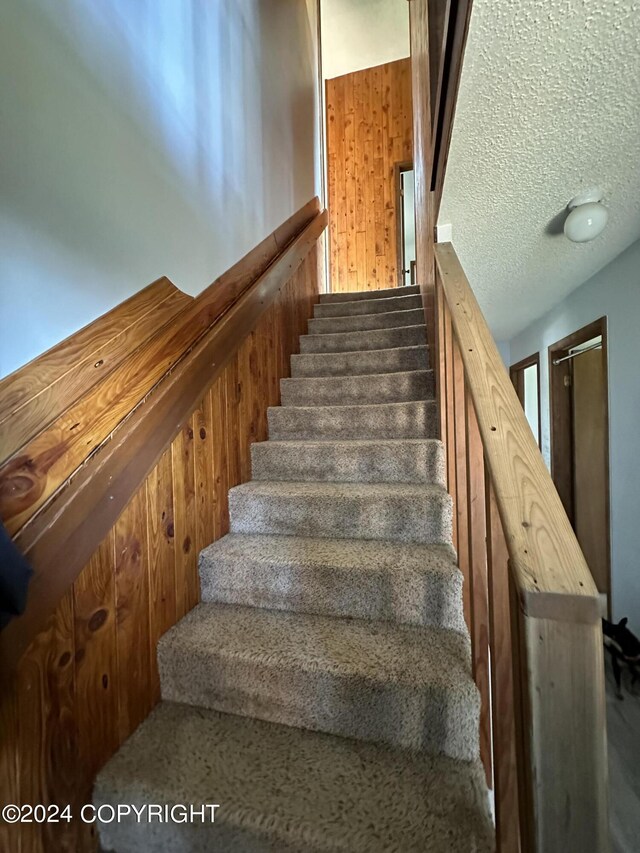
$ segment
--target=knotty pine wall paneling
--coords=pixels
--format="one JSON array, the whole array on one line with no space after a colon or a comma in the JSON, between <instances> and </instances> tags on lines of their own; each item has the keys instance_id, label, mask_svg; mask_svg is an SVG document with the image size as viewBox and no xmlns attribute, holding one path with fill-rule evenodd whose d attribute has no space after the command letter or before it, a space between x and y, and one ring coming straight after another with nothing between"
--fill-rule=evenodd
<instances>
[{"instance_id":1,"label":"knotty pine wall paneling","mask_svg":"<svg viewBox=\"0 0 640 853\"><path fill-rule=\"evenodd\" d=\"M332 291L351 291L395 287L400 283L397 259L395 163L411 161L413 145L412 118L411 63L407 58L332 79L326 81L328 186L329 198L330 282Z\"/></svg>"},{"instance_id":2,"label":"knotty pine wall paneling","mask_svg":"<svg viewBox=\"0 0 640 853\"><path fill-rule=\"evenodd\" d=\"M229 531L227 488L250 479L250 443L267 438L267 407L279 404L279 379L289 374L289 361L316 303L319 286L319 252L316 244L211 386L90 560L21 661L16 684L8 696L3 684L0 706L0 802L70 805L75 815L90 800L94 775L160 700L160 687L156 661L156 645L159 637L199 601L197 559L200 549ZM10 853L92 853L98 849L94 827L76 820L54 824L0 824L0 851Z\"/></svg>"}]
</instances>

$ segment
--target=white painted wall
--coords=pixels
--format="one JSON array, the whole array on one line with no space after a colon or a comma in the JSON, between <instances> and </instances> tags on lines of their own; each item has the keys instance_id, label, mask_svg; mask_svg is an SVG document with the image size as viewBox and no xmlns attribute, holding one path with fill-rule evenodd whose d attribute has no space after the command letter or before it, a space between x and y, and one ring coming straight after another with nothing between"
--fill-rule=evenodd
<instances>
[{"instance_id":1,"label":"white painted wall","mask_svg":"<svg viewBox=\"0 0 640 853\"><path fill-rule=\"evenodd\" d=\"M506 367L508 368L512 362L510 354L510 342L502 340L503 341L496 341L496 345L498 349L500 355Z\"/></svg>"},{"instance_id":2,"label":"white painted wall","mask_svg":"<svg viewBox=\"0 0 640 853\"><path fill-rule=\"evenodd\" d=\"M408 4L403 0L321 0L323 77L328 79L410 56Z\"/></svg>"},{"instance_id":3,"label":"white painted wall","mask_svg":"<svg viewBox=\"0 0 640 853\"><path fill-rule=\"evenodd\" d=\"M640 240L628 249L544 316L510 341L511 362L515 363L537 351L541 354L541 390L542 450L546 463L550 464L549 384L547 347L602 316L608 317L608 347L609 377L611 524L612 552L612 599L614 618L629 616L631 629L640 634L640 526L637 519L640 506L640 458L638 438L640 419L640 375L638 371L638 352L640 313Z\"/></svg>"},{"instance_id":4,"label":"white painted wall","mask_svg":"<svg viewBox=\"0 0 640 853\"><path fill-rule=\"evenodd\" d=\"M4 376L164 274L190 294L197 294L319 191L321 163L318 122L317 39L317 0L189 0L99 0L3 0L0 9L0 112L2 127L0 166L0 376Z\"/></svg>"},{"instance_id":5,"label":"white painted wall","mask_svg":"<svg viewBox=\"0 0 640 853\"><path fill-rule=\"evenodd\" d=\"M524 388L524 409L525 415L533 433L536 443L539 443L539 410L538 387L538 366L534 364L525 368L523 372Z\"/></svg>"},{"instance_id":6,"label":"white painted wall","mask_svg":"<svg viewBox=\"0 0 640 853\"><path fill-rule=\"evenodd\" d=\"M404 258L405 270L411 270L411 262L416 260L415 221L415 181L414 170L412 169L403 173L403 204L404 242ZM405 284L410 284L410 273L404 273L404 280Z\"/></svg>"}]
</instances>

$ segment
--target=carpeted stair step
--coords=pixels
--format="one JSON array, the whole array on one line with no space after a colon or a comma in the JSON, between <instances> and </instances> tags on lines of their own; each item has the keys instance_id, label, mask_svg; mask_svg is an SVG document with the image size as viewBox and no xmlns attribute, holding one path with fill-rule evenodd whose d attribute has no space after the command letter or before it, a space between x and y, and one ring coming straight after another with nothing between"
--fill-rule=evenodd
<instances>
[{"instance_id":1,"label":"carpeted stair step","mask_svg":"<svg viewBox=\"0 0 640 853\"><path fill-rule=\"evenodd\" d=\"M370 374L392 373L423 369L427 369L429 365L427 345L379 350L366 350L358 352L295 354L291 356L291 376L295 378L321 376L350 376Z\"/></svg>"},{"instance_id":2,"label":"carpeted stair step","mask_svg":"<svg viewBox=\"0 0 640 853\"><path fill-rule=\"evenodd\" d=\"M457 567L455 553L451 546L406 544L381 541L259 535L228 534L202 551L199 564L202 601L234 604L295 612L433 626L461 632L466 632L462 611L462 575Z\"/></svg>"},{"instance_id":3,"label":"carpeted stair step","mask_svg":"<svg viewBox=\"0 0 640 853\"><path fill-rule=\"evenodd\" d=\"M346 302L369 299L390 298L400 296L415 295L420 293L420 287L415 285L384 289L350 292L340 292L320 294L320 303Z\"/></svg>"},{"instance_id":4,"label":"carpeted stair step","mask_svg":"<svg viewBox=\"0 0 640 853\"><path fill-rule=\"evenodd\" d=\"M305 335L300 337L300 352L304 354L317 353L346 352L387 349L397 347L408 347L420 345L424 345L426 340L426 328L424 324L419 325L368 331L313 334Z\"/></svg>"},{"instance_id":5,"label":"carpeted stair step","mask_svg":"<svg viewBox=\"0 0 640 853\"><path fill-rule=\"evenodd\" d=\"M367 313L345 316L313 318L308 321L308 334L331 334L335 333L374 330L388 328L396 328L404 326L424 325L425 319L423 310L421 308L412 310L392 311L385 313ZM421 342L425 342L426 334Z\"/></svg>"},{"instance_id":6,"label":"carpeted stair step","mask_svg":"<svg viewBox=\"0 0 640 853\"><path fill-rule=\"evenodd\" d=\"M402 402L429 399L434 398L434 371L420 370L400 373L331 377L286 378L280 380L281 406L331 406Z\"/></svg>"},{"instance_id":7,"label":"carpeted stair step","mask_svg":"<svg viewBox=\"0 0 640 853\"><path fill-rule=\"evenodd\" d=\"M181 851L208 853L381 853L395 850L410 853L490 853L494 850L493 833L482 769L479 762L468 763L380 746L163 701L99 773L93 793L93 805L135 804L138 809L149 804L220 804L213 825L198 818L185 822L138 822L135 815L99 825L102 848L120 853L165 853Z\"/></svg>"},{"instance_id":8,"label":"carpeted stair step","mask_svg":"<svg viewBox=\"0 0 640 853\"><path fill-rule=\"evenodd\" d=\"M416 309L423 309L421 295L414 294L405 296L395 296L388 298L365 300L359 300L328 303L324 302L317 303L314 307L314 317L318 318L392 312Z\"/></svg>"},{"instance_id":9,"label":"carpeted stair step","mask_svg":"<svg viewBox=\"0 0 640 853\"><path fill-rule=\"evenodd\" d=\"M456 631L247 608L238 605L200 604L159 640L158 657L162 698L277 723L397 746L469 761L478 758L479 697L470 672L470 646L467 636Z\"/></svg>"},{"instance_id":10,"label":"carpeted stair step","mask_svg":"<svg viewBox=\"0 0 640 853\"><path fill-rule=\"evenodd\" d=\"M376 484L252 481L232 488L229 493L230 531L234 533L293 535L317 537L377 539L428 544L451 544L452 504L450 495L439 485L384 483Z\"/></svg>"},{"instance_id":11,"label":"carpeted stair step","mask_svg":"<svg viewBox=\"0 0 640 853\"><path fill-rule=\"evenodd\" d=\"M446 481L443 443L434 439L381 439L375 440L297 441L269 441L253 443L251 447L253 479L271 481L353 482L370 483L434 483L445 487Z\"/></svg>"},{"instance_id":12,"label":"carpeted stair step","mask_svg":"<svg viewBox=\"0 0 640 853\"><path fill-rule=\"evenodd\" d=\"M435 400L373 405L289 407L272 407L268 409L269 436L274 440L333 440L422 438L435 437L439 428Z\"/></svg>"}]
</instances>

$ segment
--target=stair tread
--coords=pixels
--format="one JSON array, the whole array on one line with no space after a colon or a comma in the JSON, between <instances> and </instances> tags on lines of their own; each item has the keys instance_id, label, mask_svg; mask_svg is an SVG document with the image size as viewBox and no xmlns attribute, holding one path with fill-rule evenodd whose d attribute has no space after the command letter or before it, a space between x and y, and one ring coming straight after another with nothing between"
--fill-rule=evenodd
<instances>
[{"instance_id":1,"label":"stair tread","mask_svg":"<svg viewBox=\"0 0 640 853\"><path fill-rule=\"evenodd\" d=\"M328 361L335 360L339 360L339 357L366 355L374 354L382 358L391 354L404 351L409 352L427 352L429 347L425 344L423 344L395 347L391 347L374 350L351 350L335 352L305 353L299 353L291 355L293 359L308 358L317 358ZM338 334L347 334L345 333L335 333Z\"/></svg>"},{"instance_id":2,"label":"stair tread","mask_svg":"<svg viewBox=\"0 0 640 853\"><path fill-rule=\"evenodd\" d=\"M344 440L388 438L392 436L419 438L434 436L437 430L436 407L435 399L428 400L381 403L354 403L346 405L294 406L269 407L268 411L269 435L275 438L290 438L324 440L332 440L338 437Z\"/></svg>"},{"instance_id":3,"label":"stair tread","mask_svg":"<svg viewBox=\"0 0 640 853\"><path fill-rule=\"evenodd\" d=\"M291 355L291 378L357 376L405 372L409 369L429 369L429 348L425 345L410 346L341 352L303 353Z\"/></svg>"},{"instance_id":4,"label":"stair tread","mask_svg":"<svg viewBox=\"0 0 640 853\"><path fill-rule=\"evenodd\" d=\"M247 557L257 563L280 565L284 562L299 566L327 566L367 573L399 573L403 571L410 571L422 574L435 572L445 574L458 573L455 551L451 545L399 543L381 540L335 539L278 535L260 535L229 533L201 551L201 566L209 560L223 557L240 560Z\"/></svg>"},{"instance_id":5,"label":"stair tread","mask_svg":"<svg viewBox=\"0 0 640 853\"><path fill-rule=\"evenodd\" d=\"M470 668L470 645L466 633L433 627L413 626L356 619L343 619L315 614L275 611L230 604L200 603L159 640L159 658L177 655L181 660L206 659L215 667L215 660L222 658L246 662L280 672L290 670L334 675L380 685L403 685L414 691L429 686L449 695L464 695L472 704L476 691Z\"/></svg>"},{"instance_id":6,"label":"stair tread","mask_svg":"<svg viewBox=\"0 0 640 853\"><path fill-rule=\"evenodd\" d=\"M431 496L441 498L449 494L440 484L424 483L368 483L300 481L282 481L252 480L234 487L229 491L237 495L243 495L295 497L322 497L335 499L359 497L392 498L427 498Z\"/></svg>"},{"instance_id":7,"label":"stair tread","mask_svg":"<svg viewBox=\"0 0 640 853\"><path fill-rule=\"evenodd\" d=\"M388 381L401 381L403 377L418 377L428 375L433 375L433 370L426 368L420 368L416 369L400 371L392 373L380 372L365 374L352 374L341 376L321 376L289 377L281 379L281 383L291 384L296 383L309 383L309 387L315 384L322 384L340 386L351 382L355 382L361 384L365 384L379 380Z\"/></svg>"},{"instance_id":8,"label":"stair tread","mask_svg":"<svg viewBox=\"0 0 640 853\"><path fill-rule=\"evenodd\" d=\"M320 302L334 302L355 301L367 299L386 298L396 296L411 295L420 294L420 289L419 285L410 285L374 290L343 292L332 292L320 295Z\"/></svg>"},{"instance_id":9,"label":"stair tread","mask_svg":"<svg viewBox=\"0 0 640 853\"><path fill-rule=\"evenodd\" d=\"M265 608L420 625L434 625L458 631L466 631L462 613L462 575L457 565L455 551L450 545L419 545L400 543L398 547L386 540L336 539L268 534L242 534L230 533L201 551L199 565L202 601L221 602Z\"/></svg>"},{"instance_id":10,"label":"stair tread","mask_svg":"<svg viewBox=\"0 0 640 853\"><path fill-rule=\"evenodd\" d=\"M423 323L366 330L323 332L314 332L310 330L309 334L300 336L300 352L305 355L329 352L344 352L366 350L376 351L380 349L386 349L394 344L411 345L423 344L426 338L426 327Z\"/></svg>"},{"instance_id":11,"label":"stair tread","mask_svg":"<svg viewBox=\"0 0 640 853\"><path fill-rule=\"evenodd\" d=\"M387 373L376 373L321 377L303 377L285 378L280 381L282 406L311 405L344 405L364 403L398 402L434 399L434 371L427 369L417 369Z\"/></svg>"},{"instance_id":12,"label":"stair tread","mask_svg":"<svg viewBox=\"0 0 640 853\"><path fill-rule=\"evenodd\" d=\"M316 316L308 320L308 333L313 334L326 334L344 332L369 331L408 326L424 325L424 314L422 308L402 308L393 311L366 313L355 313L343 315ZM336 305L345 303L333 303Z\"/></svg>"},{"instance_id":13,"label":"stair tread","mask_svg":"<svg viewBox=\"0 0 640 853\"><path fill-rule=\"evenodd\" d=\"M290 440L270 439L265 442L255 442L250 446L279 445L284 447L297 446L320 446L325 447L330 445L341 446L347 448L370 447L378 447L382 446L393 447L404 445L420 446L425 445L432 446L440 443L440 439L424 437L426 438L407 438L355 439L351 440L347 439L296 439Z\"/></svg>"},{"instance_id":14,"label":"stair tread","mask_svg":"<svg viewBox=\"0 0 640 853\"><path fill-rule=\"evenodd\" d=\"M339 302L318 302L314 307L314 318L342 317L354 314L367 314L388 313L405 310L422 309L422 301L420 295L412 294L388 297L374 300L358 300Z\"/></svg>"},{"instance_id":15,"label":"stair tread","mask_svg":"<svg viewBox=\"0 0 640 853\"><path fill-rule=\"evenodd\" d=\"M123 853L187 848L177 845L186 833L194 833L192 848L203 851L240 850L250 853L372 853L395 850L411 853L427 849L436 853L489 853L493 848L493 834L482 770L478 762L467 763L444 757L413 754L382 746L162 701L99 774L94 791L94 803L219 803L215 825L155 823L152 831L150 825L129 820L101 825L102 843Z\"/></svg>"},{"instance_id":16,"label":"stair tread","mask_svg":"<svg viewBox=\"0 0 640 853\"><path fill-rule=\"evenodd\" d=\"M431 400L427 401L405 401L385 403L351 404L349 407L357 409L370 410L377 408L405 407L418 406L422 405L426 402L434 402ZM268 411L286 411L288 414L293 409L300 408L304 409L307 408L317 412L318 408L337 409L348 408L341 406L332 406L328 405L323 407L313 406L309 407L301 406L296 406L286 407L278 406L268 407Z\"/></svg>"},{"instance_id":17,"label":"stair tread","mask_svg":"<svg viewBox=\"0 0 640 853\"><path fill-rule=\"evenodd\" d=\"M360 335L366 337L373 333L377 332L383 335L388 333L397 332L405 332L408 330L420 329L426 334L426 324L412 324L407 326L402 325L386 327L381 329L367 329L347 331L329 332L324 333L320 332L301 336L301 339L311 337L320 336L324 338L330 338L333 336L341 336L343 337ZM335 318L319 318L322 319L337 319ZM359 351L356 349L349 351Z\"/></svg>"},{"instance_id":18,"label":"stair tread","mask_svg":"<svg viewBox=\"0 0 640 853\"><path fill-rule=\"evenodd\" d=\"M251 444L252 474L255 480L289 481L352 482L403 482L407 483L424 482L445 482L444 447L438 439L357 439L353 440L336 438L320 440L314 439L271 440Z\"/></svg>"}]
</instances>

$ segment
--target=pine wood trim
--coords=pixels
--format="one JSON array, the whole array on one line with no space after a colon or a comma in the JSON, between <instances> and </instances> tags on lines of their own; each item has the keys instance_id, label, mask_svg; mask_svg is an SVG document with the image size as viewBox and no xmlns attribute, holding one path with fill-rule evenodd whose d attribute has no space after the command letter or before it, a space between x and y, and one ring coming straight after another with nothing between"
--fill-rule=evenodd
<instances>
[{"instance_id":1,"label":"pine wood trim","mask_svg":"<svg viewBox=\"0 0 640 853\"><path fill-rule=\"evenodd\" d=\"M599 617L597 591L562 504L541 456L491 334L451 243L442 243L435 246L436 261L462 357L482 437L484 449L509 550L511 565L524 611L540 617L561 618L566 621L590 621L595 624ZM563 597L562 609L555 604L554 596Z\"/></svg>"},{"instance_id":2,"label":"pine wood trim","mask_svg":"<svg viewBox=\"0 0 640 853\"><path fill-rule=\"evenodd\" d=\"M489 622L491 657L492 733L497 849L506 852L547 853L574 848L595 853L608 850L606 742L603 654L597 590L557 492L542 459L509 376L451 244L436 245L439 304L445 323L445 373L451 373L449 362L454 359L453 386L446 382L447 403L457 384L464 383L467 416L474 410L484 453ZM477 534L478 519L468 513L468 531L474 551L469 550L471 583L483 558ZM474 647L474 674L478 680L476 616L483 617L484 603L475 612L476 596L472 589L470 626ZM476 425L466 424L468 490L471 472L469 448ZM466 549L464 513L457 512L458 539ZM456 504L460 500L461 480L448 476ZM455 370L455 352L459 351L465 371ZM461 433L448 449L451 455L462 441ZM472 457L479 459L478 435ZM447 413L447 434L451 430Z\"/></svg>"}]
</instances>

